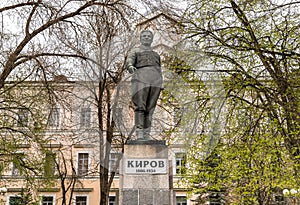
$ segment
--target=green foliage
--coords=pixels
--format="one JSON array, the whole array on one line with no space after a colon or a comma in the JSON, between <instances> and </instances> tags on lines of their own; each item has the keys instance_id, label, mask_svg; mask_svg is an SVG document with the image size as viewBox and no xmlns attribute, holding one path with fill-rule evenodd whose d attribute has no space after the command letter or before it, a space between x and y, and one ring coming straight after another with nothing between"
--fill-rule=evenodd
<instances>
[{"instance_id":1,"label":"green foliage","mask_svg":"<svg viewBox=\"0 0 300 205\"><path fill-rule=\"evenodd\" d=\"M3 161L0 161L0 175L2 175L5 165Z\"/></svg>"},{"instance_id":2,"label":"green foliage","mask_svg":"<svg viewBox=\"0 0 300 205\"><path fill-rule=\"evenodd\" d=\"M25 191L27 190L22 189L20 194L19 194L12 198L10 198L9 204L12 205L39 205L39 202L35 202L32 198L32 194L27 192Z\"/></svg>"},{"instance_id":3,"label":"green foliage","mask_svg":"<svg viewBox=\"0 0 300 205\"><path fill-rule=\"evenodd\" d=\"M176 141L187 142L187 146L189 143L185 140L181 139L192 139L197 132L204 128L198 127L203 123L198 123L207 117L208 111L204 112L200 112L202 106L208 102L209 98L205 87L203 83L199 78L199 76L196 71L191 68L187 63L175 55L164 56L164 67L166 68L165 75L164 89L161 98L161 102L165 110L170 113L173 118L173 123L168 130L164 131L166 135L169 136L174 132L176 132L176 138L170 140Z\"/></svg>"},{"instance_id":4,"label":"green foliage","mask_svg":"<svg viewBox=\"0 0 300 205\"><path fill-rule=\"evenodd\" d=\"M0 175L12 175L12 178L22 178L26 185L21 195L20 201L16 201L17 204L28 204L35 205L37 204L32 197L33 193L37 192L38 188L49 185L50 184L50 180L42 182L37 178L43 174L43 156L46 148L42 145L47 144L48 140L44 135L48 115L47 111L51 102L49 100L49 94L47 90L41 82L32 83L22 82L12 82L6 84L4 88L0 91L1 93L0 98L2 102L0 106L1 111L0 116ZM2 183L10 183L9 179L2 182Z\"/></svg>"},{"instance_id":5,"label":"green foliage","mask_svg":"<svg viewBox=\"0 0 300 205\"><path fill-rule=\"evenodd\" d=\"M272 204L273 194L280 194L284 188L292 188L299 189L300 124L299 73L299 60L300 54L296 48L299 43L298 23L294 20L299 17L299 2L288 4L283 4L272 1L214 1L195 1L188 10L185 17L186 27L186 41L188 53L194 52L189 62L201 57L206 56L207 62L214 70L222 70L224 73L222 81L226 100L226 112L221 123L220 141L210 158L203 158L203 148L206 137L202 133L195 139L189 153L189 161L191 165L186 180L195 193L204 195L211 190L219 190L226 187L226 199L229 204ZM220 156L217 165L212 166L208 161L215 156ZM207 103L198 108L202 111L208 110L210 103ZM203 122L208 124L209 117Z\"/></svg>"},{"instance_id":6,"label":"green foliage","mask_svg":"<svg viewBox=\"0 0 300 205\"><path fill-rule=\"evenodd\" d=\"M43 164L44 162L44 173L43 173L46 178L50 178L51 179L56 176L54 176L56 165L56 154L50 151L46 150L45 153L45 158Z\"/></svg>"}]
</instances>

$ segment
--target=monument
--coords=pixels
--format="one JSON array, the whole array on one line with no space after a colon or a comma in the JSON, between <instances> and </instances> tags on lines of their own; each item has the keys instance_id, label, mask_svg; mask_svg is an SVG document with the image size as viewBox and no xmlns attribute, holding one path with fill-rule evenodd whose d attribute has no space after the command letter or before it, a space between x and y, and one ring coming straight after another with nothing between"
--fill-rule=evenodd
<instances>
[{"instance_id":1,"label":"monument","mask_svg":"<svg viewBox=\"0 0 300 205\"><path fill-rule=\"evenodd\" d=\"M131 50L128 55L126 62L126 68L132 75L131 88L132 96L132 101L134 105L135 119L134 121L135 125L136 140L131 140L124 146L124 155L121 163L120 188L120 204L125 205L169 205L173 204L171 198L171 187L169 166L168 153L168 148L164 140L152 140L150 134L152 122L152 118L160 93L162 85L162 77L160 56L152 50L151 46L153 39L153 34L150 30L141 31L140 38L141 45Z\"/></svg>"},{"instance_id":2,"label":"monument","mask_svg":"<svg viewBox=\"0 0 300 205\"><path fill-rule=\"evenodd\" d=\"M134 109L135 127L137 140L149 140L151 130L152 118L160 93L162 86L162 81L161 62L159 54L152 50L151 45L153 41L153 33L148 30L143 30L140 35L140 39L141 45L138 47L131 50L128 55L126 61L126 69L132 74L131 87L132 103L133 101Z\"/></svg>"}]
</instances>

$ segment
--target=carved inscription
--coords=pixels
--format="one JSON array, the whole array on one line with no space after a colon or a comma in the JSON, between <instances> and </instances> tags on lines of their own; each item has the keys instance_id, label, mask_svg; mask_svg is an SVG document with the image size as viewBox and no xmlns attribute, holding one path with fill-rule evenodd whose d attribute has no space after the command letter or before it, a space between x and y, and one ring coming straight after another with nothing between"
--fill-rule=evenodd
<instances>
[{"instance_id":1,"label":"carved inscription","mask_svg":"<svg viewBox=\"0 0 300 205\"><path fill-rule=\"evenodd\" d=\"M167 173L167 160L165 159L126 159L125 162L125 173L130 174L163 174Z\"/></svg>"}]
</instances>

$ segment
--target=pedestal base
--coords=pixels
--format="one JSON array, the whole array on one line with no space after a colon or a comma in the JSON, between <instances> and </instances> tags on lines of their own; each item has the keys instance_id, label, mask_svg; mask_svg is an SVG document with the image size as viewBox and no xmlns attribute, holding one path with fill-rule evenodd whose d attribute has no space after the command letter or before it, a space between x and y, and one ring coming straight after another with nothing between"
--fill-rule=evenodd
<instances>
[{"instance_id":1,"label":"pedestal base","mask_svg":"<svg viewBox=\"0 0 300 205\"><path fill-rule=\"evenodd\" d=\"M167 189L160 189L162 190L155 189L124 189L122 190L123 194L123 200L122 205L170 205L169 199L170 195L169 196L170 191Z\"/></svg>"},{"instance_id":2,"label":"pedestal base","mask_svg":"<svg viewBox=\"0 0 300 205\"><path fill-rule=\"evenodd\" d=\"M120 204L125 205L170 205L170 192L169 171L168 148L165 144L165 141L149 140L151 141L132 141L125 146L124 155L122 162L120 181Z\"/></svg>"}]
</instances>

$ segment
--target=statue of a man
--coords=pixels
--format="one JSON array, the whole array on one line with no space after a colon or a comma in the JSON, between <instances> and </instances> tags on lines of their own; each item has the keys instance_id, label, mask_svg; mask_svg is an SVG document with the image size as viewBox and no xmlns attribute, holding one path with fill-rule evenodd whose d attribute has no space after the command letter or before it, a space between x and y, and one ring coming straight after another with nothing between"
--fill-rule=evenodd
<instances>
[{"instance_id":1,"label":"statue of a man","mask_svg":"<svg viewBox=\"0 0 300 205\"><path fill-rule=\"evenodd\" d=\"M145 30L140 33L140 46L135 48L130 51L127 57L126 62L126 69L132 74L131 87L132 97L132 101L134 105L135 119L135 124L136 134L137 140L149 140L152 120L152 116L154 112L160 93L162 85L162 81L161 62L159 54L152 50L151 45L153 41L153 34L150 30Z\"/></svg>"}]
</instances>

